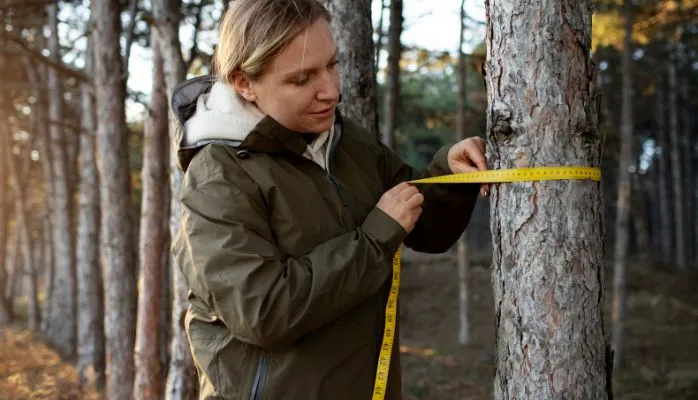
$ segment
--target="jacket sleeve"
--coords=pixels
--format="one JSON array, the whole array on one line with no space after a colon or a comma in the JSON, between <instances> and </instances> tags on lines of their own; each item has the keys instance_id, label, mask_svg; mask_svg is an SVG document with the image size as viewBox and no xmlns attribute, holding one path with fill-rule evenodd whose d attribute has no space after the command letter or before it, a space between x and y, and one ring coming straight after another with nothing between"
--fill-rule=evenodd
<instances>
[{"instance_id":1,"label":"jacket sleeve","mask_svg":"<svg viewBox=\"0 0 698 400\"><path fill-rule=\"evenodd\" d=\"M242 173L232 175L226 172L207 179L205 183L187 182L182 192L182 228L173 249L177 261L190 281L194 280L205 294L207 303L238 340L270 349L282 348L306 333L324 325L376 293L391 274L391 261L406 234L401 226L380 210L374 209L357 229L327 240L302 257L294 258L283 257L275 246L263 198L254 182Z\"/></svg>"},{"instance_id":2,"label":"jacket sleeve","mask_svg":"<svg viewBox=\"0 0 698 400\"><path fill-rule=\"evenodd\" d=\"M424 196L423 212L414 229L404 240L405 245L417 251L428 253L442 253L446 251L455 243L466 228L475 205L481 184L417 184L420 191ZM445 175L452 173L448 165L447 156L450 146L443 147L436 153L426 172L422 172L413 168L400 159L393 151L381 144L382 150L382 162L389 189L404 181L414 180L429 177Z\"/></svg>"}]
</instances>

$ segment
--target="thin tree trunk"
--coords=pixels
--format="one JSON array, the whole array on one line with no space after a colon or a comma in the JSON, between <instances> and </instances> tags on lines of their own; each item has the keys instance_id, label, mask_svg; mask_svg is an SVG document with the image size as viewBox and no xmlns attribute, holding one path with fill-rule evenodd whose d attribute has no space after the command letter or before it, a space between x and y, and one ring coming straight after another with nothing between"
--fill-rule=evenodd
<instances>
[{"instance_id":1,"label":"thin tree trunk","mask_svg":"<svg viewBox=\"0 0 698 400\"><path fill-rule=\"evenodd\" d=\"M136 293L133 261L134 244L130 237L131 227L129 161L124 109L125 93L122 81L122 62L119 49L120 30L119 0L96 0L91 4L95 23L94 40L94 83L97 108L97 143L100 189L102 252L105 302L106 376L106 396L112 399L132 399L134 373L134 351L136 316Z\"/></svg>"},{"instance_id":2,"label":"thin tree trunk","mask_svg":"<svg viewBox=\"0 0 698 400\"><path fill-rule=\"evenodd\" d=\"M652 265L656 265L658 254L661 259L662 245L662 239L660 235L660 231L662 216L660 206L660 186L659 165L660 160L655 156L652 160L648 173L649 173L649 185L648 189L650 200L649 209L651 216L649 233L651 240L651 261Z\"/></svg>"},{"instance_id":3,"label":"thin tree trunk","mask_svg":"<svg viewBox=\"0 0 698 400\"><path fill-rule=\"evenodd\" d=\"M332 29L337 43L341 68L341 83L343 100L340 107L343 115L355 121L364 128L379 134L375 77L375 64L366 60L374 60L375 53L372 35L371 0L323 0L333 17L332 24Z\"/></svg>"},{"instance_id":4,"label":"thin tree trunk","mask_svg":"<svg viewBox=\"0 0 698 400\"><path fill-rule=\"evenodd\" d=\"M83 84L81 88L81 126L83 131L80 137L80 162L79 217L77 247L78 309L78 371L81 385L88 386L94 383L102 386L104 378L105 359L104 302L101 261L100 256L100 208L99 181L95 153L96 149L95 138L95 103L92 88L87 84ZM85 72L88 77L92 75L92 61L93 45L91 39L88 43Z\"/></svg>"},{"instance_id":5,"label":"thin tree trunk","mask_svg":"<svg viewBox=\"0 0 698 400\"><path fill-rule=\"evenodd\" d=\"M625 340L626 298L626 275L629 240L632 189L631 180L631 169L634 163L633 156L633 108L632 99L633 94L631 37L633 28L632 0L624 0L625 32L621 66L622 84L621 117L621 146L618 173L618 188L616 204L615 237L612 319L613 323L612 340L612 346L614 353L614 367L618 369L622 368L623 363Z\"/></svg>"},{"instance_id":6,"label":"thin tree trunk","mask_svg":"<svg viewBox=\"0 0 698 400\"><path fill-rule=\"evenodd\" d=\"M685 179L684 186L686 190L685 203L687 214L686 218L690 218L691 210L696 210L696 169L694 156L695 150L695 142L696 138L692 135L691 106L691 98L689 93L690 81L687 71L681 74L680 94L681 98L681 120L683 144L683 163L685 170L684 177ZM695 239L691 242L689 239L698 237L698 230L694 219L694 223L690 223L686 225L687 251L687 263L694 263L698 254L698 243ZM682 57L686 57L685 53Z\"/></svg>"},{"instance_id":7,"label":"thin tree trunk","mask_svg":"<svg viewBox=\"0 0 698 400\"><path fill-rule=\"evenodd\" d=\"M19 230L16 225L15 228L11 231L10 242L10 247L8 252L7 263L11 268L9 271L9 280L7 289L8 297L8 306L12 317L16 316L15 303L17 296L17 287L23 273L23 262L20 253L21 238Z\"/></svg>"},{"instance_id":8,"label":"thin tree trunk","mask_svg":"<svg viewBox=\"0 0 698 400\"><path fill-rule=\"evenodd\" d=\"M6 260L8 241L9 220L8 205L10 183L8 179L8 173L9 161L5 156L0 162L0 325L8 324L11 319L10 310L8 306L5 288L7 283ZM0 149L9 148L9 133L0 127ZM1 119L5 115L0 115Z\"/></svg>"},{"instance_id":9,"label":"thin tree trunk","mask_svg":"<svg viewBox=\"0 0 698 400\"><path fill-rule=\"evenodd\" d=\"M463 345L467 345L469 342L470 333L468 311L469 295L468 284L469 256L467 238L467 230L461 236L457 245L457 261L459 276L459 316L460 314L459 342ZM458 141L465 138L465 121L467 105L466 70L465 55L463 51L465 27L465 0L462 0L460 10L460 24L457 71L457 92L456 139Z\"/></svg>"},{"instance_id":10,"label":"thin tree trunk","mask_svg":"<svg viewBox=\"0 0 698 400\"><path fill-rule=\"evenodd\" d=\"M399 106L400 94L400 70L401 46L401 39L403 19L403 4L402 0L390 0L390 22L388 38L388 64L386 82L386 89L384 102L384 116L383 143L389 148L394 149L395 143L395 132L397 121L397 111Z\"/></svg>"},{"instance_id":11,"label":"thin tree trunk","mask_svg":"<svg viewBox=\"0 0 698 400\"><path fill-rule=\"evenodd\" d=\"M605 340L602 311L603 281L603 228L600 183L591 181L545 181L494 185L491 194L491 228L494 246L492 273L496 316L497 358L494 391L494 399L608 399L611 395L608 366L611 362ZM559 2L535 6L523 1L496 2L486 0L487 20L487 47L486 80L488 91L488 159L493 169L567 165L600 166L602 149L598 124L595 68L590 59L592 2Z\"/></svg>"},{"instance_id":12,"label":"thin tree trunk","mask_svg":"<svg viewBox=\"0 0 698 400\"><path fill-rule=\"evenodd\" d=\"M658 145L661 150L658 162L659 205L661 218L658 233L661 239L661 260L662 264L668 265L673 262L673 244L674 233L671 228L671 222L673 218L671 211L670 195L672 189L669 181L670 171L669 163L670 153L669 142L666 127L665 98L666 98L664 74L664 68L660 68L660 71L657 77L656 106L656 121L657 127Z\"/></svg>"},{"instance_id":13,"label":"thin tree trunk","mask_svg":"<svg viewBox=\"0 0 698 400\"><path fill-rule=\"evenodd\" d=\"M42 265L44 260L43 247L41 236L36 234L41 232L40 226L41 220L34 216L30 218L31 224L30 245L33 256L34 265L32 266L28 284L30 285L29 292L32 297L30 300L31 304L30 309L34 310L35 316L35 324L33 329L40 332L42 319L40 295L39 276L40 270L39 266Z\"/></svg>"},{"instance_id":14,"label":"thin tree trunk","mask_svg":"<svg viewBox=\"0 0 698 400\"><path fill-rule=\"evenodd\" d=\"M646 191L642 181L650 177L641 177L638 171L632 174L632 183L634 194L632 198L632 206L631 211L636 240L635 242L637 249L638 261L645 265L652 265L652 245L650 239L647 221L648 213L645 198Z\"/></svg>"},{"instance_id":15,"label":"thin tree trunk","mask_svg":"<svg viewBox=\"0 0 698 400\"><path fill-rule=\"evenodd\" d=\"M50 124L51 149L53 168L53 189L55 210L53 225L53 239L55 254L55 267L53 295L49 301L52 303L50 321L50 337L59 354L65 357L72 356L75 352L76 341L75 290L75 270L72 226L71 222L72 206L70 186L70 178L67 162L66 142L64 133L58 124ZM50 121L61 121L63 96L61 80L56 69L50 67L47 72L49 93L49 111L48 116ZM57 22L58 14L58 3L52 3L47 6L49 24L51 33L48 38L48 44L51 56L54 61L60 62Z\"/></svg>"},{"instance_id":16,"label":"thin tree trunk","mask_svg":"<svg viewBox=\"0 0 698 400\"><path fill-rule=\"evenodd\" d=\"M198 390L196 372L189 348L189 343L183 323L188 304L186 283L175 263L168 257L170 267L172 271L172 291L173 295L171 327L172 339L165 397L168 400L184 400L196 398ZM181 50L178 27L180 18L178 2L162 0L153 0L152 5L159 36L158 42L163 60L163 67L167 93L169 98L176 85L185 79L185 70ZM169 158L170 168L170 203L170 237L174 236L179 229L180 202L176 194L180 192L182 181L182 173L177 163L177 157L172 153ZM175 118L171 111L169 115L170 126L174 126ZM179 143L174 143L170 148L175 148Z\"/></svg>"},{"instance_id":17,"label":"thin tree trunk","mask_svg":"<svg viewBox=\"0 0 698 400\"><path fill-rule=\"evenodd\" d=\"M374 70L378 73L380 66L380 59L382 47L383 47L384 31L383 24L384 26L384 17L386 6L385 2L388 0L381 0L381 9L379 19L379 24L377 30L377 35L378 35L375 47L375 65Z\"/></svg>"},{"instance_id":18,"label":"thin tree trunk","mask_svg":"<svg viewBox=\"0 0 698 400\"><path fill-rule=\"evenodd\" d=\"M685 244L686 236L684 210L684 191L682 179L683 173L683 167L681 157L681 148L679 128L679 120L676 58L674 53L668 62L669 128L671 147L670 153L671 161L671 180L672 178L674 200L673 205L674 227L676 243L675 254L676 267L683 271L686 267L686 248Z\"/></svg>"},{"instance_id":19,"label":"thin tree trunk","mask_svg":"<svg viewBox=\"0 0 698 400\"><path fill-rule=\"evenodd\" d=\"M40 159L43 176L43 186L45 210L41 232L43 244L44 261L42 265L44 277L44 288L46 299L52 299L53 294L55 265L55 252L53 242L53 222L55 218L54 193L54 177L51 147L51 141L48 124L44 111L48 104L44 92L46 87L45 72L42 72L43 66L36 66L29 57L24 59L32 84L32 91L36 100L35 105L32 109L32 118L34 118L39 144ZM52 313L52 301L45 301L42 313L42 322L41 331L49 332Z\"/></svg>"},{"instance_id":20,"label":"thin tree trunk","mask_svg":"<svg viewBox=\"0 0 698 400\"><path fill-rule=\"evenodd\" d=\"M52 237L52 224L50 218L49 212L47 209L47 215L45 215L43 220L42 235L45 256L44 275L46 299L51 299L53 294L55 270L54 253L55 255ZM42 316L42 324L41 328L42 332L48 332L50 329L50 316L52 312L52 303L46 300ZM51 202L47 198L46 203Z\"/></svg>"},{"instance_id":21,"label":"thin tree trunk","mask_svg":"<svg viewBox=\"0 0 698 400\"><path fill-rule=\"evenodd\" d=\"M158 36L156 30L151 30L151 44L153 48L153 72L150 108L150 114L145 127L142 175L143 181L143 197L140 230L140 270L139 285L140 291L138 313L136 348L136 378L134 392L134 399L153 399L162 397L162 375L160 359L160 348L161 332L165 326L160 326L161 318L153 318L162 314L162 256L167 243L168 233L162 223L166 216L165 212L168 208L162 188L168 177L167 153L168 149L168 109L161 53L157 47Z\"/></svg>"},{"instance_id":22,"label":"thin tree trunk","mask_svg":"<svg viewBox=\"0 0 698 400\"><path fill-rule=\"evenodd\" d=\"M30 290L27 294L28 304L28 315L27 324L30 329L38 329L40 322L40 314L39 307L37 302L38 296L34 291L37 286L32 284L34 273L35 262L31 244L29 216L29 210L27 210L27 200L24 183L27 178L26 168L20 168L17 164L16 157L12 154L12 150L10 146L3 149L8 162L11 184L15 193L15 204L16 227L19 238L19 248L22 257L24 268L24 277L27 280L20 279L23 277L16 274L15 279L26 282L25 289ZM28 156L24 155L28 161Z\"/></svg>"}]
</instances>

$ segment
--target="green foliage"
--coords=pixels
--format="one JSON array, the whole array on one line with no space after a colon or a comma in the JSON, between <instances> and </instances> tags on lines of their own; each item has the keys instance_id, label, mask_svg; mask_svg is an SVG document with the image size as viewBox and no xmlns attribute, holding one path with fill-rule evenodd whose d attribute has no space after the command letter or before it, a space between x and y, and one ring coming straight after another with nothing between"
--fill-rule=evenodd
<instances>
[{"instance_id":1,"label":"green foliage","mask_svg":"<svg viewBox=\"0 0 698 400\"><path fill-rule=\"evenodd\" d=\"M408 163L418 168L425 168L438 148L455 141L455 129L457 105L456 58L446 53L431 53L421 48L403 53L401 80L401 95L398 107L398 116L396 134L396 150ZM484 134L484 114L486 99L481 77L470 61L467 67L467 99L466 132L468 136ZM379 85L379 102L383 103L385 89L384 85Z\"/></svg>"}]
</instances>

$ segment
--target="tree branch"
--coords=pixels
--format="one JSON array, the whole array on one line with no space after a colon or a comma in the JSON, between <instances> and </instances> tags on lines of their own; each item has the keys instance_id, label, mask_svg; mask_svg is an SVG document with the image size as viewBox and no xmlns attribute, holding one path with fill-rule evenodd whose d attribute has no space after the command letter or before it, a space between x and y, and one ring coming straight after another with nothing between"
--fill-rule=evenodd
<instances>
[{"instance_id":1,"label":"tree branch","mask_svg":"<svg viewBox=\"0 0 698 400\"><path fill-rule=\"evenodd\" d=\"M29 56L36 60L43 62L50 67L55 69L60 73L67 76L72 77L80 81L89 85L92 84L89 78L82 72L66 65L63 63L55 61L41 54L39 51L32 48L19 36L10 32L0 29L0 38L4 39L15 44Z\"/></svg>"}]
</instances>

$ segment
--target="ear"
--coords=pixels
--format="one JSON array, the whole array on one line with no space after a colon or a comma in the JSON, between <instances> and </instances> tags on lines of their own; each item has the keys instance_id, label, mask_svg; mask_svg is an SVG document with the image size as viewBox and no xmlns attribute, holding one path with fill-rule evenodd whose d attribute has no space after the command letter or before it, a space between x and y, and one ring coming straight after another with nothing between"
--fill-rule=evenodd
<instances>
[{"instance_id":1,"label":"ear","mask_svg":"<svg viewBox=\"0 0 698 400\"><path fill-rule=\"evenodd\" d=\"M253 102L256 100L256 96L252 88L251 82L243 73L237 72L233 77L233 84L234 88L245 100L249 102Z\"/></svg>"}]
</instances>

